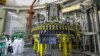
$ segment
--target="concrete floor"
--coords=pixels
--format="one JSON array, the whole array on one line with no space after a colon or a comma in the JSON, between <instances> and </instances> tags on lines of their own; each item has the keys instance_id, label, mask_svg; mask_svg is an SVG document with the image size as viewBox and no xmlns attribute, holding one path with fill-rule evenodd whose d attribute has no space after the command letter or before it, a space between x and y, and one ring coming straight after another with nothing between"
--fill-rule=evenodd
<instances>
[{"instance_id":1,"label":"concrete floor","mask_svg":"<svg viewBox=\"0 0 100 56\"><path fill-rule=\"evenodd\" d=\"M15 55L8 54L7 56L39 56L35 54L34 53L33 51L32 48L25 48L25 49L24 53Z\"/></svg>"},{"instance_id":2,"label":"concrete floor","mask_svg":"<svg viewBox=\"0 0 100 56\"><path fill-rule=\"evenodd\" d=\"M37 56L39 55L35 54L33 50L31 49L33 48L25 48L25 49L24 53L15 55L8 54L7 56ZM69 56L85 56L83 54L79 53L73 53L73 54ZM55 51L54 53L56 54L52 56L58 55L56 56L63 56L56 53L59 53ZM52 52L53 52L53 51L52 50Z\"/></svg>"}]
</instances>

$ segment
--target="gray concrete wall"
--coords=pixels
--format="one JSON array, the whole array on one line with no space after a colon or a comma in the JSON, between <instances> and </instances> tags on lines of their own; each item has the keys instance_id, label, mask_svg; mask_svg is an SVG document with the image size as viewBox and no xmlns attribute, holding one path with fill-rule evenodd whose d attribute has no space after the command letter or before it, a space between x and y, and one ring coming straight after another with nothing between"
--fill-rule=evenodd
<instances>
[{"instance_id":1,"label":"gray concrete wall","mask_svg":"<svg viewBox=\"0 0 100 56\"><path fill-rule=\"evenodd\" d=\"M27 11L21 11L18 13L15 11L10 11L12 10L8 11L6 22L6 26L5 33L11 35L12 34L14 29L17 30L14 28L22 28L23 26L23 29L21 29L26 31L26 29L27 19L25 19L29 16ZM45 10L41 10L37 12L45 16L46 18L46 14Z\"/></svg>"},{"instance_id":2,"label":"gray concrete wall","mask_svg":"<svg viewBox=\"0 0 100 56\"><path fill-rule=\"evenodd\" d=\"M24 28L21 30L26 30L26 21L27 15L28 17L27 11L17 13L16 11L8 11L6 23L6 26L5 33L11 35L12 34L14 30L18 30L15 28Z\"/></svg>"},{"instance_id":3,"label":"gray concrete wall","mask_svg":"<svg viewBox=\"0 0 100 56\"><path fill-rule=\"evenodd\" d=\"M3 24L5 23L6 11L0 8L0 19L1 17L0 22L0 35L2 35L4 28L5 25Z\"/></svg>"}]
</instances>

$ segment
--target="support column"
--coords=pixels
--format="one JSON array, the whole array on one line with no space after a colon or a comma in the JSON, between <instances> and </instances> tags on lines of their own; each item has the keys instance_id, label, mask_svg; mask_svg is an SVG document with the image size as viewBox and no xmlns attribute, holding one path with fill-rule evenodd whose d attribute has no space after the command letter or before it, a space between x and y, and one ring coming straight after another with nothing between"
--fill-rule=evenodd
<instances>
[{"instance_id":1,"label":"support column","mask_svg":"<svg viewBox=\"0 0 100 56\"><path fill-rule=\"evenodd\" d=\"M36 42L34 42L34 45L33 50L36 51Z\"/></svg>"},{"instance_id":2,"label":"support column","mask_svg":"<svg viewBox=\"0 0 100 56\"><path fill-rule=\"evenodd\" d=\"M63 56L68 56L67 47L67 40L66 37L67 39L66 35L63 35Z\"/></svg>"},{"instance_id":3,"label":"support column","mask_svg":"<svg viewBox=\"0 0 100 56\"><path fill-rule=\"evenodd\" d=\"M37 50L38 48L37 52L39 53L40 49L40 43L38 41L38 45L37 48L38 46Z\"/></svg>"},{"instance_id":4,"label":"support column","mask_svg":"<svg viewBox=\"0 0 100 56\"><path fill-rule=\"evenodd\" d=\"M40 44L40 54L38 55L43 56L43 44Z\"/></svg>"},{"instance_id":5,"label":"support column","mask_svg":"<svg viewBox=\"0 0 100 56\"><path fill-rule=\"evenodd\" d=\"M61 42L59 42L59 49L61 52L61 46L62 46Z\"/></svg>"},{"instance_id":6,"label":"support column","mask_svg":"<svg viewBox=\"0 0 100 56\"><path fill-rule=\"evenodd\" d=\"M69 52L70 56L71 56L72 52L72 42L69 42Z\"/></svg>"}]
</instances>

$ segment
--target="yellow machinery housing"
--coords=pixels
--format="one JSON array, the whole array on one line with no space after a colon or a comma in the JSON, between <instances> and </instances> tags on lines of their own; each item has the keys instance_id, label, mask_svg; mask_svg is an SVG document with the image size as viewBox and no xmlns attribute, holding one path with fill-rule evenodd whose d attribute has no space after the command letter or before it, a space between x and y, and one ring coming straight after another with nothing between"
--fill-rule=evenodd
<instances>
[{"instance_id":1,"label":"yellow machinery housing","mask_svg":"<svg viewBox=\"0 0 100 56\"><path fill-rule=\"evenodd\" d=\"M45 50L49 49L48 48L48 44L50 46L51 44L51 48L52 47L56 46L56 50L57 49L62 53L61 56L67 56L71 55L72 51L73 51L73 47L78 46L79 46L79 41L80 33L79 35L80 30L79 27L73 24L74 25L68 24L67 24L56 22L46 22L44 23L38 24L34 27L33 27L32 31L34 40L33 49L35 52L39 54L39 56L44 56L45 54ZM76 40L77 38L76 44L73 44L73 38L72 40L73 36Z\"/></svg>"},{"instance_id":2,"label":"yellow machinery housing","mask_svg":"<svg viewBox=\"0 0 100 56\"><path fill-rule=\"evenodd\" d=\"M48 30L50 31L50 30L54 32L50 33L49 31L49 34L44 32L44 33L41 34L50 35L56 35L57 39L59 40L57 44L59 45L56 45L60 48L59 49L63 54L63 56L67 56L69 52L71 54L73 47L74 46L78 46L78 42L77 40L77 45L72 45L72 41L71 37L76 37L78 40L80 36L79 31L80 31L79 28L76 29L75 25L70 25L59 23L47 23L43 24L39 24L34 28L32 29L33 33L36 33L34 34L33 34L34 42L33 49L41 55L39 56L43 56L44 50L46 49L46 45L48 44L43 44L40 42L41 36L40 38L41 32Z\"/></svg>"}]
</instances>

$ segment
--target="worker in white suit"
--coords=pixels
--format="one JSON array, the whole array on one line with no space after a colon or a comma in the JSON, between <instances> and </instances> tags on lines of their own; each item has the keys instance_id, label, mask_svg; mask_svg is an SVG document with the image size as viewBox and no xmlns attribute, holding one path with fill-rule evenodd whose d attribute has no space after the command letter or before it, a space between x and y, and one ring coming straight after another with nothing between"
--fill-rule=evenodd
<instances>
[{"instance_id":1,"label":"worker in white suit","mask_svg":"<svg viewBox=\"0 0 100 56\"><path fill-rule=\"evenodd\" d=\"M10 36L6 35L5 37L5 41L6 47L5 53L6 55L8 53L7 49L8 51L8 46L13 44L11 42Z\"/></svg>"},{"instance_id":2,"label":"worker in white suit","mask_svg":"<svg viewBox=\"0 0 100 56\"><path fill-rule=\"evenodd\" d=\"M11 54L16 55L18 52L18 48L19 44L18 43L19 41L17 37L14 37L13 46L12 44L13 48L13 53Z\"/></svg>"},{"instance_id":3,"label":"worker in white suit","mask_svg":"<svg viewBox=\"0 0 100 56\"><path fill-rule=\"evenodd\" d=\"M23 53L24 51L24 41L21 35L19 38L19 42L18 43L19 45L18 50L19 54Z\"/></svg>"}]
</instances>

